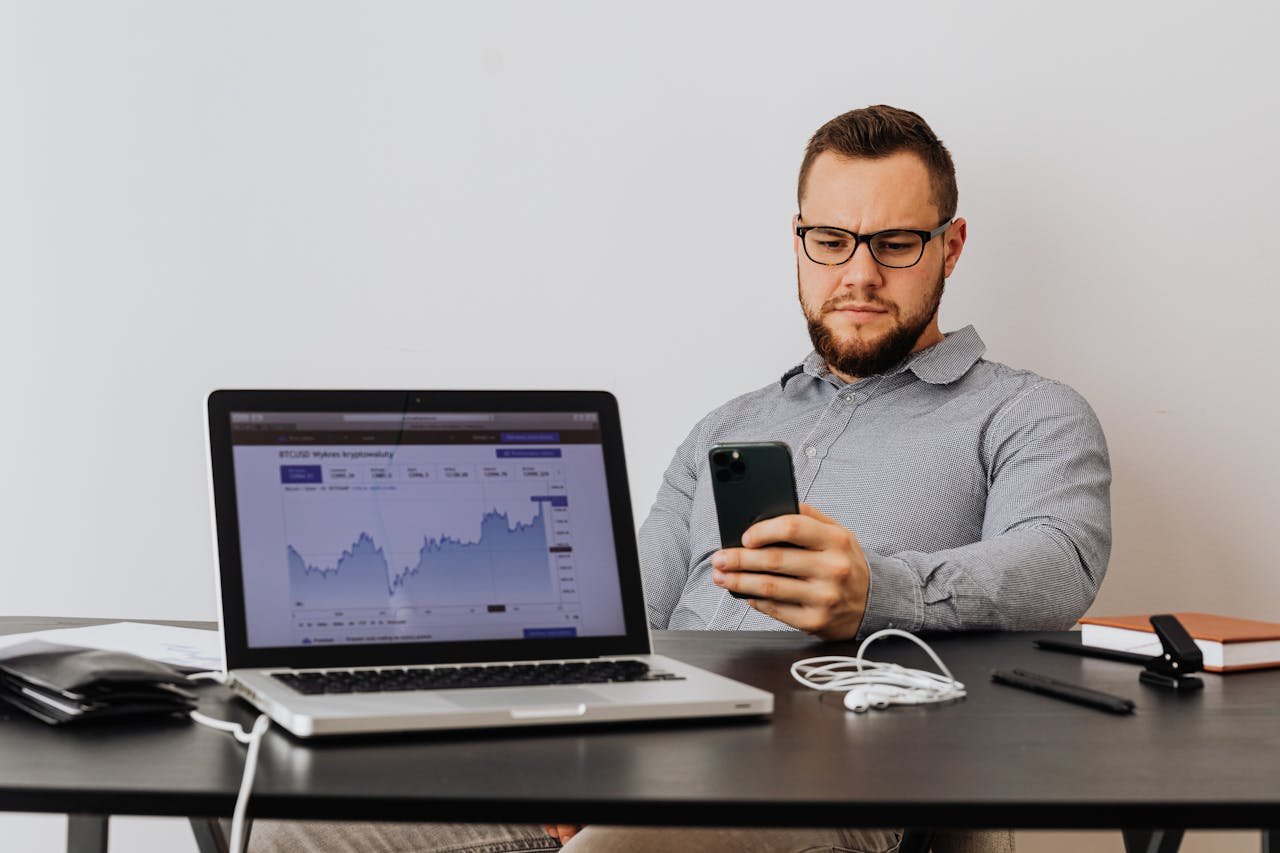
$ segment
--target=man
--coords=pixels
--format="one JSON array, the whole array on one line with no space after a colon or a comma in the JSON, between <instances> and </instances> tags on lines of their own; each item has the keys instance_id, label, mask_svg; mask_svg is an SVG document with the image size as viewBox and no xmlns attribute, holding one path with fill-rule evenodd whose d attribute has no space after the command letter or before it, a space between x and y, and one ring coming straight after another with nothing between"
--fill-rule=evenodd
<instances>
[{"instance_id":1,"label":"man","mask_svg":"<svg viewBox=\"0 0 1280 853\"><path fill-rule=\"evenodd\" d=\"M1065 385L982 359L984 346L973 327L943 335L937 319L941 296L966 244L967 224L956 217L957 191L951 156L918 114L877 105L841 115L820 128L810 142L800 170L797 213L792 222L799 297L815 349L803 362L763 388L730 401L701 419L675 454L639 539L650 625L657 629L802 630L830 640L862 637L876 630L1053 629L1069 627L1089 607L1105 572L1110 550L1109 463L1101 427L1085 400ZM720 549L705 453L714 442L781 439L792 449L802 513L759 522L744 534L742 548ZM897 834L878 830L708 830L554 825L545 831L574 850L825 849L891 850ZM446 849L539 849L542 841L520 828L492 828L503 847L465 847L446 825L432 825L433 837ZM388 844L364 849L432 849ZM758 596L743 601L728 591Z\"/></svg>"},{"instance_id":2,"label":"man","mask_svg":"<svg viewBox=\"0 0 1280 853\"><path fill-rule=\"evenodd\" d=\"M799 213L793 220L799 296L816 351L776 382L729 402L703 419L679 448L640 537L651 625L676 629L800 629L831 639L858 637L887 626L918 630L1069 628L1096 596L1110 554L1109 463L1101 428L1084 398L1060 383L981 359L985 347L972 326L945 336L939 331L938 305L966 241L967 223L955 217L957 193L950 155L918 115L884 106L855 111L830 121L812 138L800 171ZM760 523L743 538L748 548L719 551L705 457L713 442L763 439L784 440L793 450L802 514ZM750 603L723 594L724 589L764 596ZM803 548L770 547L785 540Z\"/></svg>"}]
</instances>

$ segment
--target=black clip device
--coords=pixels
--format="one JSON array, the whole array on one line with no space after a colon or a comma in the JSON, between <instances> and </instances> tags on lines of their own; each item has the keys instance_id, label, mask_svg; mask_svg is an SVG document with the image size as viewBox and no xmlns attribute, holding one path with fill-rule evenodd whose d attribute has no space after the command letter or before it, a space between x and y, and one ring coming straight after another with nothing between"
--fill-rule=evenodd
<instances>
[{"instance_id":1,"label":"black clip device","mask_svg":"<svg viewBox=\"0 0 1280 853\"><path fill-rule=\"evenodd\" d=\"M1163 652L1149 660L1140 676L1141 682L1154 686L1182 691L1195 690L1203 687L1203 681L1191 674L1203 670L1203 655L1193 639L1176 617L1170 614L1150 616L1150 622L1162 645Z\"/></svg>"}]
</instances>

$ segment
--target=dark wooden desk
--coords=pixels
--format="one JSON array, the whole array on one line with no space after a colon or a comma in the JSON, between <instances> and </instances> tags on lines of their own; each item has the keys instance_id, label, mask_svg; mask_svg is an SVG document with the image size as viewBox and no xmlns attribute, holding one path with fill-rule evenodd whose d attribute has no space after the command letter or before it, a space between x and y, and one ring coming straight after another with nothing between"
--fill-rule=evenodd
<instances>
[{"instance_id":1,"label":"dark wooden desk","mask_svg":"<svg viewBox=\"0 0 1280 853\"><path fill-rule=\"evenodd\" d=\"M274 728L264 742L249 813L254 817L702 825L896 825L948 828L1261 828L1265 849L1280 818L1280 670L1205 676L1205 690L1186 696L1139 685L1137 666L1035 650L1030 640L1047 634L973 634L933 637L929 642L970 690L964 702L856 715L844 709L837 695L820 695L791 681L788 665L802 656L854 652L855 644L824 644L799 634L663 632L654 635L658 651L775 692L776 712L772 720L400 736L301 742ZM0 809L96 815L226 816L232 811L245 751L230 737L183 721L56 730L8 710L0 713ZM1023 667L1132 697L1138 713L1122 718L990 683L990 669ZM248 723L253 712L216 684L200 688L202 711ZM925 656L904 640L888 640L874 646L871 658L927 667ZM92 621L0 619L0 633Z\"/></svg>"}]
</instances>

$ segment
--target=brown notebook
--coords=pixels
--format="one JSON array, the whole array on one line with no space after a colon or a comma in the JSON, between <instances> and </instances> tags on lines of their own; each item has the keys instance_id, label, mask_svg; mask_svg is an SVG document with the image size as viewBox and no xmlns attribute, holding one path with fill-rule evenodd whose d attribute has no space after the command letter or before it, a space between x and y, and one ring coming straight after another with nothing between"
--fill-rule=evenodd
<instances>
[{"instance_id":1,"label":"brown notebook","mask_svg":"<svg viewBox=\"0 0 1280 853\"><path fill-rule=\"evenodd\" d=\"M1280 623L1252 620L1195 612L1178 612L1174 614L1196 642L1204 657L1204 669L1211 672L1220 672L1280 666ZM1109 617L1085 617L1080 620L1083 645L1154 655L1161 653L1161 645L1149 621L1149 615L1126 615Z\"/></svg>"}]
</instances>

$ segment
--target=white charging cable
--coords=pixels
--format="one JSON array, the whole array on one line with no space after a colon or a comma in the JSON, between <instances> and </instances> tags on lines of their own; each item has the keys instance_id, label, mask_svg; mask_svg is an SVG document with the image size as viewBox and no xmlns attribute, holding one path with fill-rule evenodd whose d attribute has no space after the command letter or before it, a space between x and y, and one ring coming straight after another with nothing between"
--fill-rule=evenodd
<instances>
[{"instance_id":1,"label":"white charging cable","mask_svg":"<svg viewBox=\"0 0 1280 853\"><path fill-rule=\"evenodd\" d=\"M930 704L962 698L966 695L964 685L956 679L934 651L923 641L908 632L896 629L883 629L868 636L859 647L856 657L838 656L824 656L805 659L792 663L791 674L799 682L810 688L823 691L848 691L843 701L848 709L861 713L873 708L884 709L894 705ZM940 670L942 674L905 668L900 665L869 661L864 658L865 649L874 642L888 636L905 637L923 648Z\"/></svg>"},{"instance_id":2,"label":"white charging cable","mask_svg":"<svg viewBox=\"0 0 1280 853\"><path fill-rule=\"evenodd\" d=\"M233 853L243 853L246 844L244 819L257 765L257 760L262 738L270 726L270 719L266 714L259 714L249 732L236 723L213 718L193 710L188 713L194 722L222 731L230 733L240 742L248 745L242 778L233 812L229 850ZM190 675L189 680L201 680L222 681L222 673L208 672Z\"/></svg>"}]
</instances>

